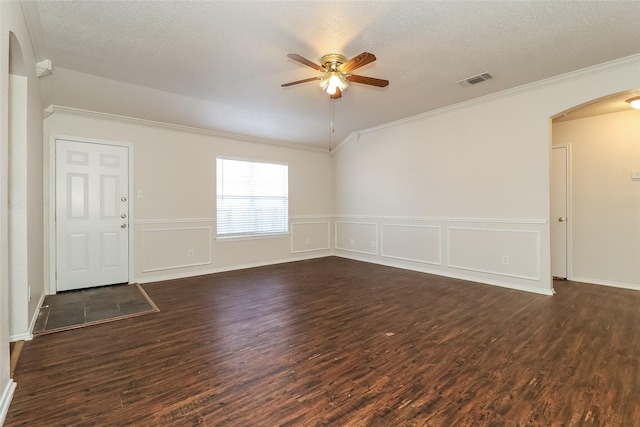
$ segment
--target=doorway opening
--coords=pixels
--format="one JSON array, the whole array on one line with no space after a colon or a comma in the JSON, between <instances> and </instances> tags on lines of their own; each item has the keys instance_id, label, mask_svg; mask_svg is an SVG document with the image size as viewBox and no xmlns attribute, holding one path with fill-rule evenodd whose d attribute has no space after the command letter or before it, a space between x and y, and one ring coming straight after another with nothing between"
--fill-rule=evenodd
<instances>
[{"instance_id":1,"label":"doorway opening","mask_svg":"<svg viewBox=\"0 0 640 427\"><path fill-rule=\"evenodd\" d=\"M552 273L556 277L554 269L564 259L566 266L564 278L575 281L640 290L640 162L640 145L637 140L640 135L640 110L634 110L626 100L640 95L640 87L591 101L558 114L552 119L551 180L551 213L550 217ZM568 155L566 162L567 194L565 199L556 197L561 183L554 159L565 147ZM557 235L566 231L566 248L558 244L563 239ZM562 204L566 204L568 215L558 214ZM566 230L558 226L561 219Z\"/></svg>"}]
</instances>

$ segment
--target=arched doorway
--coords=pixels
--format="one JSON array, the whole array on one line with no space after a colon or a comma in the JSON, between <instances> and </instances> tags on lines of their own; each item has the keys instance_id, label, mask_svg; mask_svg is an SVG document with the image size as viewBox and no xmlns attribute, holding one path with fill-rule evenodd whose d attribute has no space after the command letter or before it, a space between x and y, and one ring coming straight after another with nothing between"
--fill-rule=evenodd
<instances>
[{"instance_id":1,"label":"arched doorway","mask_svg":"<svg viewBox=\"0 0 640 427\"><path fill-rule=\"evenodd\" d=\"M640 110L634 110L626 100L640 95L640 87L594 100L561 113L554 117L552 123L551 196L551 242L559 241L557 233L564 231L559 221L564 216L557 213L559 200L554 195L564 180L558 174L556 154L563 152L567 155L565 172L568 185L566 204L568 211L564 224L567 234L567 248L558 247L556 242L551 245L552 273L555 261L562 253L566 253L566 278L574 281L636 289L640 288Z\"/></svg>"}]
</instances>

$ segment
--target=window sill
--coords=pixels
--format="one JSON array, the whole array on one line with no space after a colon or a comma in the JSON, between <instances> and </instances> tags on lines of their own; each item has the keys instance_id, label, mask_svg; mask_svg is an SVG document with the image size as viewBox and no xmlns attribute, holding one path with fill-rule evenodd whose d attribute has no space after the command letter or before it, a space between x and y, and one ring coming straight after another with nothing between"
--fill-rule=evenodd
<instances>
[{"instance_id":1,"label":"window sill","mask_svg":"<svg viewBox=\"0 0 640 427\"><path fill-rule=\"evenodd\" d=\"M243 235L229 236L227 237L223 236L219 236L215 238L216 242L228 242L232 241L253 240L267 239L278 238L282 238L289 237L291 233L288 232L284 233L279 233L259 234Z\"/></svg>"}]
</instances>

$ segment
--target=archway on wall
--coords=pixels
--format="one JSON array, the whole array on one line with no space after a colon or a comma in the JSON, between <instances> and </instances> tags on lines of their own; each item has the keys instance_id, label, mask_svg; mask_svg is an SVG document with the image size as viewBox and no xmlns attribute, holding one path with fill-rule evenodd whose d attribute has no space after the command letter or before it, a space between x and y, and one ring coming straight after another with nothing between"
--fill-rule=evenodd
<instances>
[{"instance_id":1,"label":"archway on wall","mask_svg":"<svg viewBox=\"0 0 640 427\"><path fill-rule=\"evenodd\" d=\"M9 329L11 342L23 338L29 333L28 314L28 306L29 292L27 276L27 137L27 80L23 52L19 42L14 34L10 33L9 37L8 134L8 203L9 287Z\"/></svg>"},{"instance_id":2,"label":"archway on wall","mask_svg":"<svg viewBox=\"0 0 640 427\"><path fill-rule=\"evenodd\" d=\"M551 241L552 275L564 248L558 242L564 226L567 234L565 278L576 281L627 288L640 289L640 222L638 216L640 209L640 166L640 146L637 142L640 135L640 110L634 110L626 100L640 96L640 88L634 88L593 100L562 112L552 118L551 145L551 224ZM566 162L567 184L566 215L560 214L558 187L564 181L558 178L560 161L556 155L562 152L567 155ZM562 224L559 220L564 217L566 221Z\"/></svg>"}]
</instances>

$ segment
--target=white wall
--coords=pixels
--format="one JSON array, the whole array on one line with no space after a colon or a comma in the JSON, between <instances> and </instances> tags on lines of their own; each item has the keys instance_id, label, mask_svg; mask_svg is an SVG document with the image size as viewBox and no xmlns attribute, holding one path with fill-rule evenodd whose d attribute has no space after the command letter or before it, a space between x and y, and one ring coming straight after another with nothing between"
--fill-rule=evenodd
<instances>
[{"instance_id":1,"label":"white wall","mask_svg":"<svg viewBox=\"0 0 640 427\"><path fill-rule=\"evenodd\" d=\"M44 296L43 243L43 182L42 105L39 97L38 80L35 74L35 59L32 52L24 49L15 32L10 37L9 112L9 132L8 145L9 163L8 172L9 190L9 243L10 329L10 341L31 339L31 331L36 322L38 308ZM30 48L30 40L24 41Z\"/></svg>"},{"instance_id":2,"label":"white wall","mask_svg":"<svg viewBox=\"0 0 640 427\"><path fill-rule=\"evenodd\" d=\"M640 55L593 68L364 131L343 143L335 152L335 174L336 244L339 255L380 263L541 293L551 293L549 221L549 189L550 117L571 107L601 96L640 86Z\"/></svg>"},{"instance_id":3,"label":"white wall","mask_svg":"<svg viewBox=\"0 0 640 427\"><path fill-rule=\"evenodd\" d=\"M134 205L134 279L143 282L208 273L243 267L328 255L331 247L330 234L325 231L331 222L333 181L332 174L332 160L327 150L310 150L234 138L216 133L54 107L54 113L45 120L45 135L64 136L74 138L128 143L132 144L134 192L131 199ZM215 170L216 156L287 163L289 167L289 198L291 233L280 237L244 240L216 241ZM194 256L188 256L189 249L193 249ZM52 144L47 136L47 143L50 149Z\"/></svg>"},{"instance_id":4,"label":"white wall","mask_svg":"<svg viewBox=\"0 0 640 427\"><path fill-rule=\"evenodd\" d=\"M10 107L9 128L9 210L8 216L9 228L9 260L10 332L11 340L23 339L29 334L28 305L28 223L27 136L27 78L22 75L9 74L9 103Z\"/></svg>"},{"instance_id":5,"label":"white wall","mask_svg":"<svg viewBox=\"0 0 640 427\"><path fill-rule=\"evenodd\" d=\"M9 331L9 261L8 252L9 248L8 225L8 128L9 119L8 115L9 105L8 97L9 77L8 69L9 65L9 27L11 22L8 18L11 11L6 2L0 4L0 69L0 215L0 425L3 423L16 385L10 378Z\"/></svg>"},{"instance_id":6,"label":"white wall","mask_svg":"<svg viewBox=\"0 0 640 427\"><path fill-rule=\"evenodd\" d=\"M570 256L572 269L569 273L569 279L598 284L607 284L640 289L640 179L632 180L631 173L640 173L640 110L628 111L553 124L553 145L571 145L571 198L572 214L568 223L571 228Z\"/></svg>"},{"instance_id":7,"label":"white wall","mask_svg":"<svg viewBox=\"0 0 640 427\"><path fill-rule=\"evenodd\" d=\"M9 308L9 229L8 225L9 175L10 171L8 158L10 141L9 126L9 81L10 59L10 37L15 37L15 46L20 52L12 51L16 59L21 56L27 83L26 100L26 118L21 125L26 127L21 134L27 137L17 143L26 144L18 149L26 151L26 204L27 208L26 223L27 260L20 261L21 266L26 265L26 272L32 296L32 301L22 298L19 306L11 306L12 312L31 325L35 319L36 309L39 301L44 295L44 286L42 264L42 207L42 109L35 70L35 57L21 7L19 2L0 2L0 199L0 424L4 418L16 384L9 378L9 341L10 337ZM24 243L24 226L19 237ZM18 292L24 296L24 282ZM30 336L29 331L24 331L26 337Z\"/></svg>"}]
</instances>

